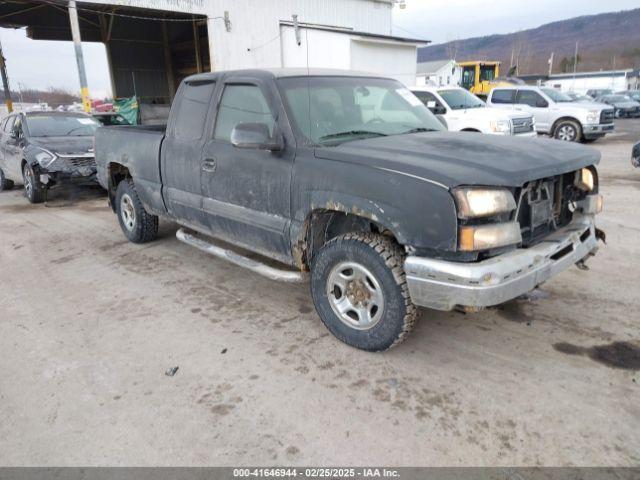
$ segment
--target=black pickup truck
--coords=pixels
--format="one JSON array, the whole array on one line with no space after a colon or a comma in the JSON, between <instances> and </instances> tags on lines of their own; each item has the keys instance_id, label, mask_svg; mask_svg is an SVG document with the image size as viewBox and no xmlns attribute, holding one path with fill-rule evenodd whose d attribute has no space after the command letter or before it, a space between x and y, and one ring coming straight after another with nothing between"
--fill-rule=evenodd
<instances>
[{"instance_id":1,"label":"black pickup truck","mask_svg":"<svg viewBox=\"0 0 640 480\"><path fill-rule=\"evenodd\" d=\"M396 80L340 71L282 69L219 72L195 75L182 81L165 127L102 127L96 133L97 178L106 189L125 236L137 243L155 239L160 215L181 224L178 239L271 278L286 281L309 280L313 301L320 318L336 337L352 346L371 351L388 349L405 339L417 316L416 306L442 310L473 310L505 302L531 290L559 272L594 255L601 232L594 227L594 216L601 208L597 174L598 152L583 146L540 139L527 139L447 132L421 102ZM266 257L262 263L207 239L216 238Z\"/></svg>"}]
</instances>

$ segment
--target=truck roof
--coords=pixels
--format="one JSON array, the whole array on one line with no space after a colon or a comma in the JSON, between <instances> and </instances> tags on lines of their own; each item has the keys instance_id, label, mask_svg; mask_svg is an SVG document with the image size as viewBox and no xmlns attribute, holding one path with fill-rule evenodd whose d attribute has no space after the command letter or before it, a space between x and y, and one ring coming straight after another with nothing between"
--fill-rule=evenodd
<instances>
[{"instance_id":1,"label":"truck roof","mask_svg":"<svg viewBox=\"0 0 640 480\"><path fill-rule=\"evenodd\" d=\"M312 76L317 77L321 76L352 77L366 77L385 78L392 79L390 77L376 73L350 70L322 68L267 68L263 69L245 69L203 73L189 76L184 81L213 80L225 76L231 75L236 76L247 76L259 78L272 78L301 77Z\"/></svg>"}]
</instances>

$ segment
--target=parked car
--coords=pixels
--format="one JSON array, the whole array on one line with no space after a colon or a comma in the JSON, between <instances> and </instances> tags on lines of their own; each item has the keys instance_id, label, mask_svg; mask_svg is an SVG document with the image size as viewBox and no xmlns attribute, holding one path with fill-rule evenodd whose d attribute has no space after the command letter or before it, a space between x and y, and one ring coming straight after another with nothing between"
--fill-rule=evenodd
<instances>
[{"instance_id":1,"label":"parked car","mask_svg":"<svg viewBox=\"0 0 640 480\"><path fill-rule=\"evenodd\" d=\"M640 102L640 90L625 90L627 91L623 91L615 92L616 95L623 95L628 97L635 101Z\"/></svg>"},{"instance_id":2,"label":"parked car","mask_svg":"<svg viewBox=\"0 0 640 480\"><path fill-rule=\"evenodd\" d=\"M607 106L593 103L585 103L573 102L571 98L557 90L549 87L519 86L496 88L490 92L487 103L491 107L515 110L532 113L534 116L538 133L545 133L559 140L574 142L590 142L602 137L606 134L614 131L614 109Z\"/></svg>"},{"instance_id":3,"label":"parked car","mask_svg":"<svg viewBox=\"0 0 640 480\"><path fill-rule=\"evenodd\" d=\"M129 121L120 114L116 112L111 111L109 112L95 112L91 115L103 126L126 125L132 125Z\"/></svg>"},{"instance_id":4,"label":"parked car","mask_svg":"<svg viewBox=\"0 0 640 480\"><path fill-rule=\"evenodd\" d=\"M57 184L65 182L88 181L95 178L96 170L93 148L94 133L99 126L98 122L90 116L83 113L51 112L38 112L18 113L10 115L1 123L0 142L0 190L9 189L16 184L24 185L26 196L31 203L39 203L45 200L47 189Z\"/></svg>"},{"instance_id":5,"label":"parked car","mask_svg":"<svg viewBox=\"0 0 640 480\"><path fill-rule=\"evenodd\" d=\"M638 144L635 144L632 150L632 166L639 168L640 166L640 143L636 143Z\"/></svg>"},{"instance_id":6,"label":"parked car","mask_svg":"<svg viewBox=\"0 0 640 480\"><path fill-rule=\"evenodd\" d=\"M594 99L601 96L606 95L612 94L614 92L610 89L591 89L587 90L586 95Z\"/></svg>"},{"instance_id":7,"label":"parked car","mask_svg":"<svg viewBox=\"0 0 640 480\"><path fill-rule=\"evenodd\" d=\"M183 80L172 105L167 130L145 126L100 128L95 136L98 176L126 238L135 243L156 239L159 215L183 225L176 236L185 243L274 279L303 282L308 273L312 298L320 318L337 338L357 348L374 351L393 347L405 338L416 320L417 306L442 310L473 309L499 304L523 294L595 252L599 234L593 220L601 205L596 167L601 154L591 148L548 140L448 132L420 101L397 80L343 71L283 69L218 72L194 75ZM271 259L267 262L249 258L209 240L213 236Z\"/></svg>"},{"instance_id":8,"label":"parked car","mask_svg":"<svg viewBox=\"0 0 640 480\"><path fill-rule=\"evenodd\" d=\"M438 87L421 86L412 88L412 92L422 101L425 106L442 121L449 131L458 131L479 132L487 134L506 135L514 135L522 137L537 137L533 115L526 113L519 113L487 108L486 104L480 99L463 88L457 87Z\"/></svg>"},{"instance_id":9,"label":"parked car","mask_svg":"<svg viewBox=\"0 0 640 480\"><path fill-rule=\"evenodd\" d=\"M614 94L598 97L596 100L597 102L609 105L613 107L616 118L635 118L640 117L640 102L636 102L626 95L619 95Z\"/></svg>"}]
</instances>

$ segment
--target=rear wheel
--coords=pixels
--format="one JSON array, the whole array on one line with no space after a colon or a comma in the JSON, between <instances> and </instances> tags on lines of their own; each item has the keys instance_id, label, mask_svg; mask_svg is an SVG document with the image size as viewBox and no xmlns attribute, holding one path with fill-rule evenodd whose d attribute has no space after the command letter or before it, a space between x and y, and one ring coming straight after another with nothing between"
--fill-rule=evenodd
<instances>
[{"instance_id":1,"label":"rear wheel","mask_svg":"<svg viewBox=\"0 0 640 480\"><path fill-rule=\"evenodd\" d=\"M326 243L313 258L311 272L311 292L316 309L322 321L334 336L351 346L368 351L379 351L388 349L402 342L409 335L417 316L417 310L410 299L403 266L404 256L402 249L389 238L371 233L348 233Z\"/></svg>"},{"instance_id":2,"label":"rear wheel","mask_svg":"<svg viewBox=\"0 0 640 480\"><path fill-rule=\"evenodd\" d=\"M0 169L0 191L8 190L12 189L14 185L13 181L7 179L2 169Z\"/></svg>"},{"instance_id":3,"label":"rear wheel","mask_svg":"<svg viewBox=\"0 0 640 480\"><path fill-rule=\"evenodd\" d=\"M128 178L119 183L116 192L116 211L121 228L126 237L133 243L143 243L151 241L157 237L159 222L158 216L149 214L144 208L138 196L132 179Z\"/></svg>"},{"instance_id":4,"label":"rear wheel","mask_svg":"<svg viewBox=\"0 0 640 480\"><path fill-rule=\"evenodd\" d=\"M46 188L38 179L33 169L29 164L25 163L23 167L23 179L25 194L29 202L36 204L44 202L46 193Z\"/></svg>"},{"instance_id":5,"label":"rear wheel","mask_svg":"<svg viewBox=\"0 0 640 480\"><path fill-rule=\"evenodd\" d=\"M573 142L577 142L581 140L582 134L582 130L580 125L578 122L571 120L564 120L559 123L556 127L554 133L554 138L559 140Z\"/></svg>"}]
</instances>

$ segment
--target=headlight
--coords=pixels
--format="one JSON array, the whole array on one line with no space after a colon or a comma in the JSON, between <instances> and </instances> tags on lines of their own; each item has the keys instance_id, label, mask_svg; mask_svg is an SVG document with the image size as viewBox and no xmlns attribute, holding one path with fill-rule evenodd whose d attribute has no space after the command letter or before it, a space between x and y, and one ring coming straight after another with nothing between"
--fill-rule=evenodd
<instances>
[{"instance_id":1,"label":"headlight","mask_svg":"<svg viewBox=\"0 0 640 480\"><path fill-rule=\"evenodd\" d=\"M454 197L456 201L459 219L465 219L494 216L503 213L508 213L516 208L516 204L512 193L506 189L495 189L471 187L469 188L460 188L453 191Z\"/></svg>"},{"instance_id":2,"label":"headlight","mask_svg":"<svg viewBox=\"0 0 640 480\"><path fill-rule=\"evenodd\" d=\"M476 251L483 250L516 244L522 241L520 226L519 222L508 222L510 223L492 224L477 226L461 226L459 232L459 251Z\"/></svg>"},{"instance_id":3,"label":"headlight","mask_svg":"<svg viewBox=\"0 0 640 480\"><path fill-rule=\"evenodd\" d=\"M511 131L511 121L507 120L501 120L497 121L491 121L490 124L491 131L492 131L496 133L510 133Z\"/></svg>"},{"instance_id":4,"label":"headlight","mask_svg":"<svg viewBox=\"0 0 640 480\"><path fill-rule=\"evenodd\" d=\"M587 123L598 123L600 118L600 112L596 110L588 112L586 117L587 121Z\"/></svg>"},{"instance_id":5,"label":"headlight","mask_svg":"<svg viewBox=\"0 0 640 480\"><path fill-rule=\"evenodd\" d=\"M587 168L582 168L577 174L575 182L576 187L580 188L581 190L588 191L592 191L594 188L594 178L593 174L591 170Z\"/></svg>"},{"instance_id":6,"label":"headlight","mask_svg":"<svg viewBox=\"0 0 640 480\"><path fill-rule=\"evenodd\" d=\"M55 161L57 157L52 153L47 150L43 149L35 155L36 160L42 168L47 168Z\"/></svg>"}]
</instances>

